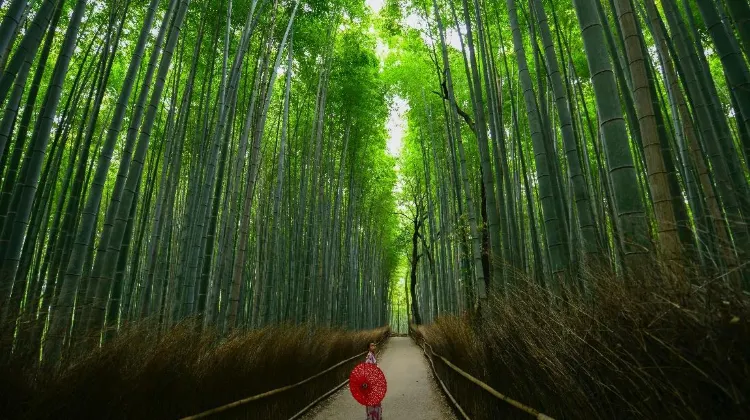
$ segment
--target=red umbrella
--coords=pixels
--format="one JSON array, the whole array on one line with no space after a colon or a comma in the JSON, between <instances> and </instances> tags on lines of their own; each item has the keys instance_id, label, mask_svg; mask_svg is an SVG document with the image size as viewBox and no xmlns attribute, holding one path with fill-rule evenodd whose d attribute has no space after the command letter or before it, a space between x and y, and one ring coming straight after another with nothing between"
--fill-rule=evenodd
<instances>
[{"instance_id":1,"label":"red umbrella","mask_svg":"<svg viewBox=\"0 0 750 420\"><path fill-rule=\"evenodd\" d=\"M375 364L361 363L354 368L350 376L349 388L354 398L361 404L367 406L376 406L384 399L387 389L387 383L384 374Z\"/></svg>"}]
</instances>

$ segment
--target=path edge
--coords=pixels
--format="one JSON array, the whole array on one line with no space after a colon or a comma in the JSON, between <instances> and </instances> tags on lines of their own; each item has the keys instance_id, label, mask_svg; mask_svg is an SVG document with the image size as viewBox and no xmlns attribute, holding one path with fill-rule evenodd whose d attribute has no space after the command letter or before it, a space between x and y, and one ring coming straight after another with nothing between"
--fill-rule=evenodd
<instances>
[{"instance_id":1,"label":"path edge","mask_svg":"<svg viewBox=\"0 0 750 420\"><path fill-rule=\"evenodd\" d=\"M466 413L457 401L448 390L447 387L437 373L432 360L427 354L425 347L420 342L412 333L412 329L410 325L408 337L423 351L423 357L427 360L434 379L435 379L440 386L443 396L447 399L452 410L456 416L465 420L472 420Z\"/></svg>"}]
</instances>

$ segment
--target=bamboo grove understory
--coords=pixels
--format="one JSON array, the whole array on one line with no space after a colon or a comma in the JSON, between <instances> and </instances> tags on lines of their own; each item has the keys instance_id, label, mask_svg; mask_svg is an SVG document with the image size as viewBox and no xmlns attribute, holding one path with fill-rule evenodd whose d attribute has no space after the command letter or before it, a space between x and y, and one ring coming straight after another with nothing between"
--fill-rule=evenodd
<instances>
[{"instance_id":1,"label":"bamboo grove understory","mask_svg":"<svg viewBox=\"0 0 750 420\"><path fill-rule=\"evenodd\" d=\"M149 319L164 330L186 319L223 332L287 322L365 329L391 323L404 310L419 324L441 315L481 309L488 295L513 286L518 273L527 274L557 296L587 292L586 272L613 272L629 282L635 272L660 271L678 283L708 277L739 293L750 290L750 6L743 0L423 0L408 1L311 0L0 0L0 334L16 348L40 350L41 360L52 361L103 344L127 324ZM404 100L407 127L401 156L389 154L387 122L397 99Z\"/></svg>"}]
</instances>

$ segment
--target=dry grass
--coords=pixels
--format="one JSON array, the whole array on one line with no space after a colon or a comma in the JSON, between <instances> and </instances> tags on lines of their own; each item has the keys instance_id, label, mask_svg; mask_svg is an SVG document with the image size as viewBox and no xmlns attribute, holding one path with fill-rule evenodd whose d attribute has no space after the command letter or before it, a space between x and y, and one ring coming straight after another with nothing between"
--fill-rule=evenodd
<instances>
[{"instance_id":1,"label":"dry grass","mask_svg":"<svg viewBox=\"0 0 750 420\"><path fill-rule=\"evenodd\" d=\"M746 296L719 289L710 282L692 282L692 286L675 288L655 285L668 283L650 280L641 282L635 287L625 287L623 281L609 276L598 276L588 298L570 298L565 304L528 280L518 279L506 296L494 296L490 302L485 323L466 318L444 317L431 326L416 328L415 335L431 344L434 351L502 393L557 419L750 419L750 301ZM496 399L461 377L435 358L438 373L462 406L475 419L532 418L527 414Z\"/></svg>"},{"instance_id":2,"label":"dry grass","mask_svg":"<svg viewBox=\"0 0 750 420\"><path fill-rule=\"evenodd\" d=\"M68 364L64 369L53 371L36 368L33 363L22 363L17 359L0 367L0 418L17 419L173 419L194 414L243 398L298 382L366 350L368 343L386 338L389 332L387 328L358 332L351 332L307 326L280 326L238 333L224 338L212 333L198 333L190 323L185 323L158 337L148 325L130 328L104 347ZM224 418L273 419L288 418L318 397L347 378L356 360L305 385L225 413Z\"/></svg>"}]
</instances>

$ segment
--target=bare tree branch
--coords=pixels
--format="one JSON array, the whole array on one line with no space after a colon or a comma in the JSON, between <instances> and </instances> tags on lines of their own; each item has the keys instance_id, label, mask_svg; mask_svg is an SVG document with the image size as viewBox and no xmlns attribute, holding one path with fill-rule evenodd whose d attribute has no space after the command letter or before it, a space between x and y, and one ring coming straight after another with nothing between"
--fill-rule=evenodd
<instances>
[{"instance_id":1,"label":"bare tree branch","mask_svg":"<svg viewBox=\"0 0 750 420\"><path fill-rule=\"evenodd\" d=\"M472 131L472 132L476 133L475 123L470 115L459 107L457 103L455 103L454 106L458 114L461 116ZM445 82L442 82L441 85L443 91L444 92L440 93L436 91L431 91L439 96L443 99L450 102Z\"/></svg>"}]
</instances>

